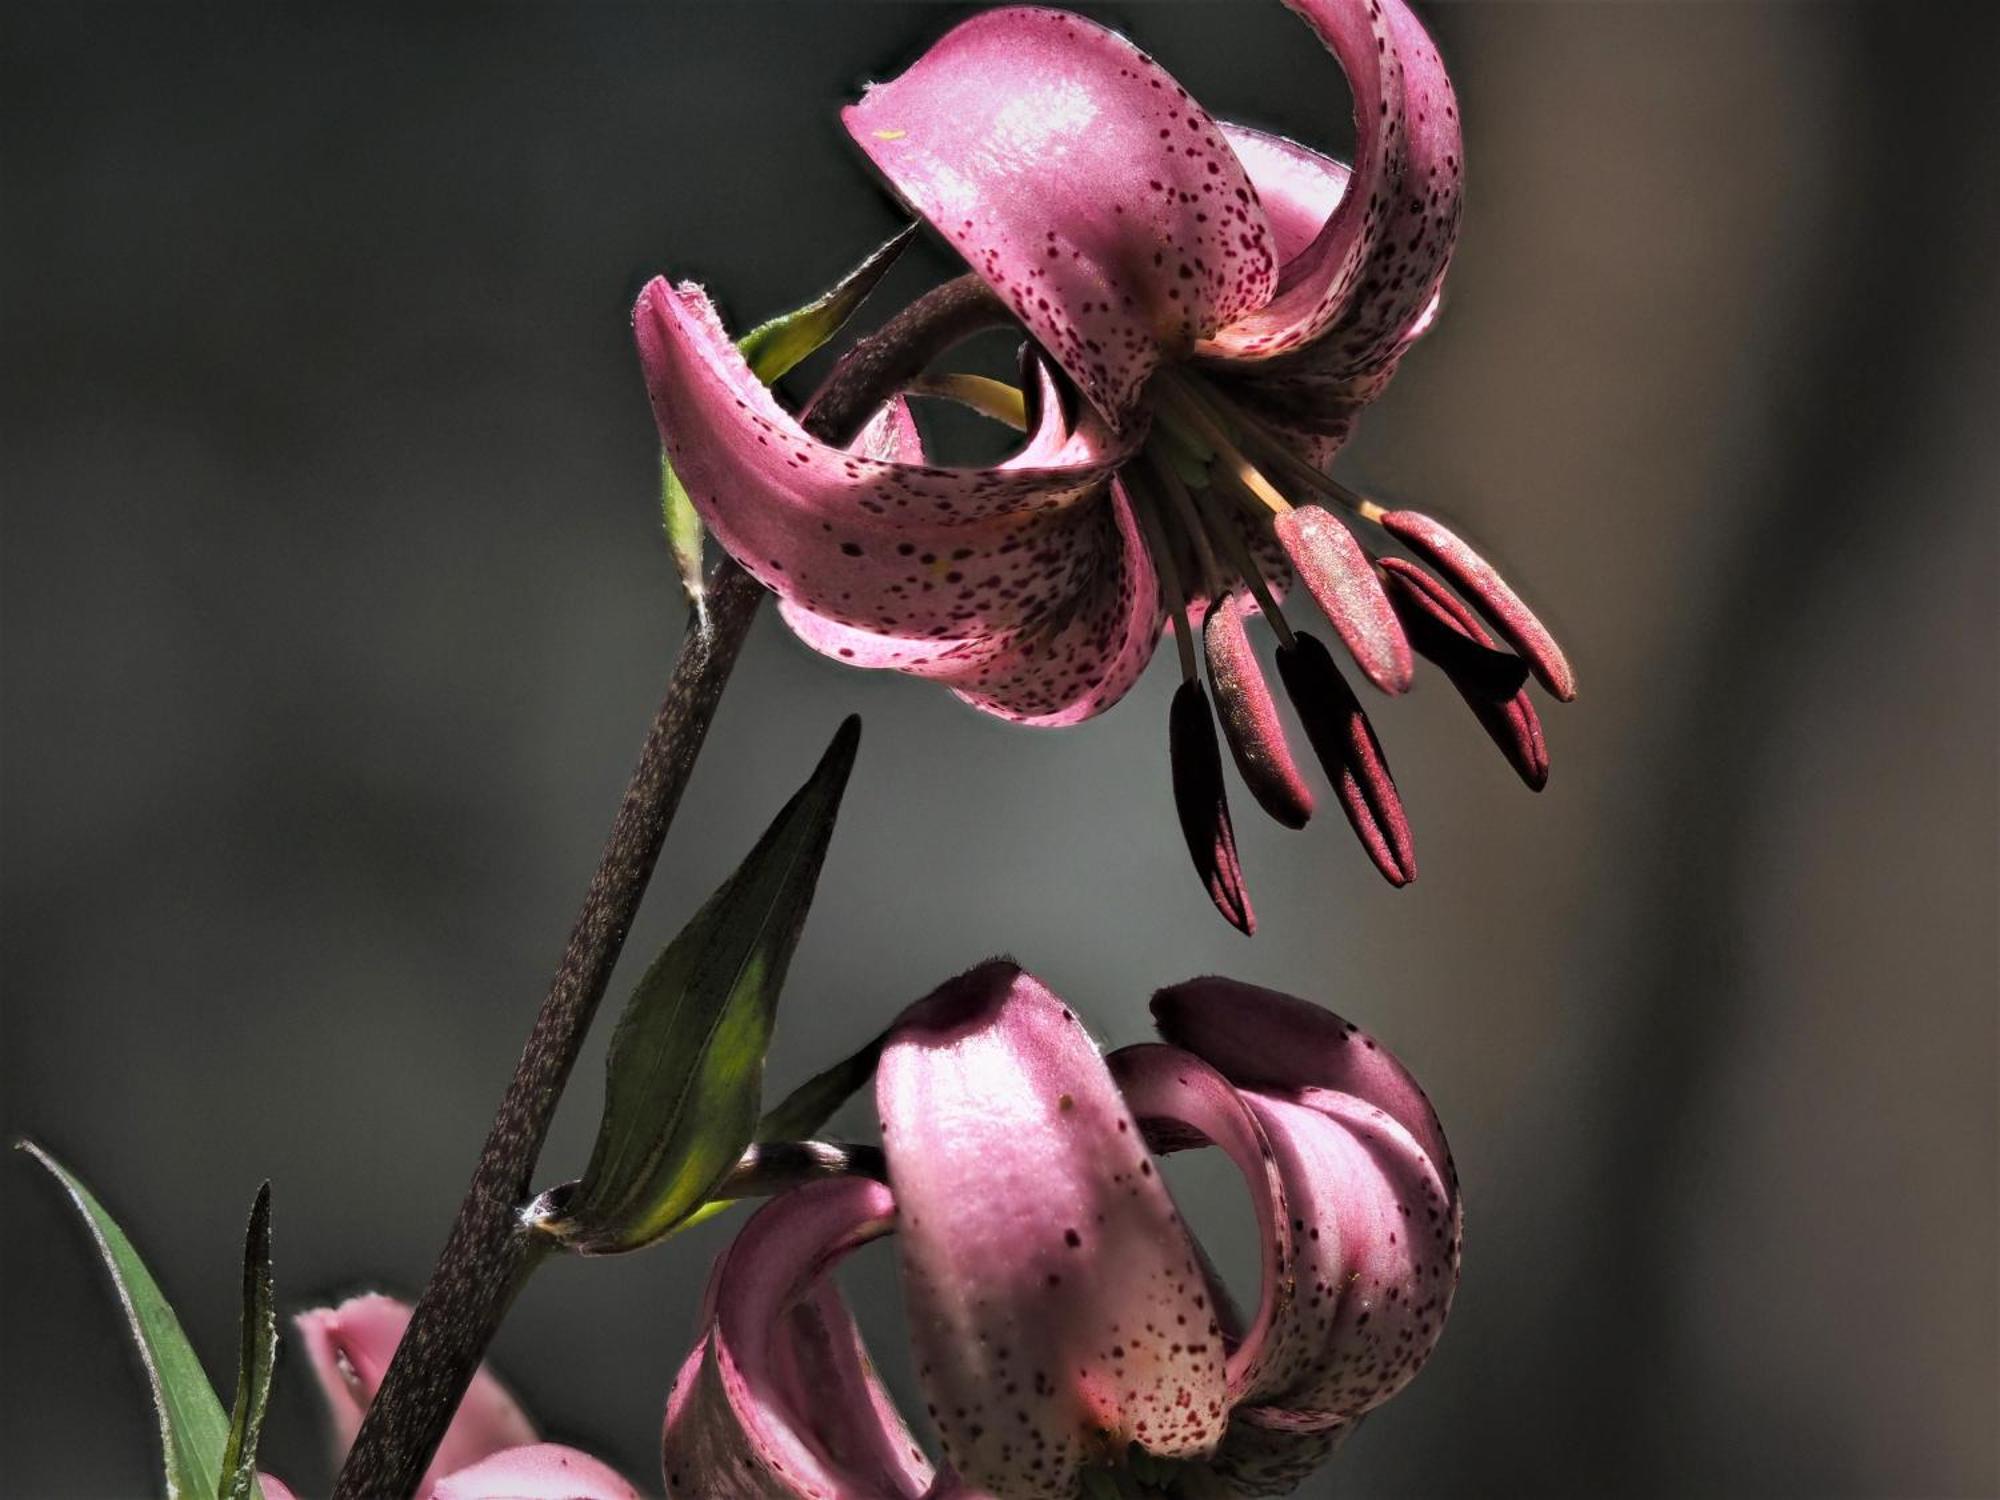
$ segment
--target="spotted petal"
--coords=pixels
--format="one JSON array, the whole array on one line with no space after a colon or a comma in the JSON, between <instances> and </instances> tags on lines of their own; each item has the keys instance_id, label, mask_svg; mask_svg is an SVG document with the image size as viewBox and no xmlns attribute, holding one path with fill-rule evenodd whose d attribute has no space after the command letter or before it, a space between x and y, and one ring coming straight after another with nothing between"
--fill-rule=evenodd
<instances>
[{"instance_id":1,"label":"spotted petal","mask_svg":"<svg viewBox=\"0 0 2000 1500\"><path fill-rule=\"evenodd\" d=\"M1053 413L1017 459L986 469L934 467L835 448L809 437L749 370L700 288L653 281L635 309L635 331L655 413L671 462L712 533L744 567L776 593L826 619L874 632L930 639L977 637L1034 623L1062 607L1112 565L1101 507L1090 504L1128 448L1088 416L1071 432Z\"/></svg>"},{"instance_id":2,"label":"spotted petal","mask_svg":"<svg viewBox=\"0 0 2000 1500\"><path fill-rule=\"evenodd\" d=\"M1088 719L1117 703L1137 680L1159 644L1164 611L1156 575L1127 494L1116 481L1095 504L1100 535L1087 545L1106 560L1100 572L1044 618L1032 624L979 637L927 637L862 630L819 615L800 602L780 598L780 610L796 635L813 649L851 666L897 670L941 682L974 707L1002 718L1039 727L1070 725ZM891 455L905 461L921 461L913 427L894 441ZM1066 441L1048 434L1044 424L1033 444L1060 452ZM1061 409L1052 389L1045 391L1040 410L1047 414ZM870 431L896 422L892 409L886 409Z\"/></svg>"},{"instance_id":3,"label":"spotted petal","mask_svg":"<svg viewBox=\"0 0 2000 1500\"><path fill-rule=\"evenodd\" d=\"M1152 1007L1163 1035L1207 1059L1242 1090L1274 1152L1297 1232L1294 1300L1271 1324L1267 1347L1254 1351L1264 1372L1244 1410L1264 1425L1303 1432L1327 1429L1357 1417L1401 1389L1420 1367L1440 1333L1457 1277L1459 1206L1450 1157L1434 1113L1410 1074L1372 1038L1318 1006L1256 987L1209 977L1159 992Z\"/></svg>"},{"instance_id":4,"label":"spotted petal","mask_svg":"<svg viewBox=\"0 0 2000 1500\"><path fill-rule=\"evenodd\" d=\"M347 1451L376 1393L412 1314L409 1305L387 1296L372 1294L355 1297L336 1307L310 1310L296 1319L310 1363L328 1405L339 1454ZM473 1464L501 1450L537 1443L537 1433L516 1402L484 1365L474 1377L419 1489L426 1494L437 1478Z\"/></svg>"},{"instance_id":5,"label":"spotted petal","mask_svg":"<svg viewBox=\"0 0 2000 1500\"><path fill-rule=\"evenodd\" d=\"M883 1055L876 1085L899 1227L912 1342L948 1460L967 1482L1015 1500L1073 1495L1081 1467L1121 1455L1131 1443L1164 1457L1210 1451L1225 1427L1227 1380L1223 1343L1197 1256L1105 1065L1078 1019L1046 988L1011 964L995 960L953 981L904 1015Z\"/></svg>"},{"instance_id":6,"label":"spotted petal","mask_svg":"<svg viewBox=\"0 0 2000 1500\"><path fill-rule=\"evenodd\" d=\"M1293 1294L1293 1217L1286 1188L1261 1125L1243 1096L1206 1062L1180 1048L1159 1044L1140 1044L1119 1049L1105 1060L1153 1148L1163 1152L1212 1143L1224 1151L1248 1183L1263 1254L1259 1307L1228 1356L1229 1391L1232 1401L1269 1387L1263 1362L1268 1356L1270 1327L1287 1311Z\"/></svg>"},{"instance_id":7,"label":"spotted petal","mask_svg":"<svg viewBox=\"0 0 2000 1500\"><path fill-rule=\"evenodd\" d=\"M851 135L897 190L1006 301L1109 421L1122 425L1152 370L1265 303L1276 285L1277 264L1268 228L1247 177L1214 122L1168 74L1120 35L1061 11L1016 7L979 13L949 32L901 77L875 86L843 116Z\"/></svg>"},{"instance_id":8,"label":"spotted petal","mask_svg":"<svg viewBox=\"0 0 2000 1500\"><path fill-rule=\"evenodd\" d=\"M1357 158L1351 174L1305 147L1233 126L1230 136L1287 251L1277 293L1266 306L1220 332L1201 352L1225 361L1262 361L1297 354L1272 370L1287 369L1287 381L1348 382L1389 367L1432 315L1460 222L1462 150L1455 97L1434 45L1402 0L1288 0L1335 55L1348 79L1355 110ZM1317 215L1318 234L1298 248L1296 223Z\"/></svg>"},{"instance_id":9,"label":"spotted petal","mask_svg":"<svg viewBox=\"0 0 2000 1500\"><path fill-rule=\"evenodd\" d=\"M668 1406L662 1445L668 1495L703 1500L918 1500L932 1484L932 1469L882 1389L839 1292L825 1272L853 1247L889 1231L895 1205L886 1187L850 1177L799 1188L772 1200L747 1223L714 1272L705 1301L703 1337L679 1373Z\"/></svg>"}]
</instances>

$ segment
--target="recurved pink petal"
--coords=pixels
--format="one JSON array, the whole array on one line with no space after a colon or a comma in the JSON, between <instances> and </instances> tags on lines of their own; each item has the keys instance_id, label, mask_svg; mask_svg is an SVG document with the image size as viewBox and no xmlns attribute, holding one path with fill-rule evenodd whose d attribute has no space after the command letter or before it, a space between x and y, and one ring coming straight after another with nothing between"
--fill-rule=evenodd
<instances>
[{"instance_id":1,"label":"recurved pink petal","mask_svg":"<svg viewBox=\"0 0 2000 1500\"><path fill-rule=\"evenodd\" d=\"M1402 1063L1369 1034L1327 1009L1285 993L1221 977L1205 976L1159 990L1150 1004L1157 1028L1166 1040L1203 1058L1238 1087L1287 1097L1308 1089L1347 1094L1383 1111L1407 1130L1439 1168L1455 1200L1456 1182L1443 1130L1424 1091Z\"/></svg>"},{"instance_id":2,"label":"recurved pink petal","mask_svg":"<svg viewBox=\"0 0 2000 1500\"><path fill-rule=\"evenodd\" d=\"M1366 552L1340 519L1320 506L1299 506L1275 519L1274 530L1295 571L1368 680L1386 693L1399 694L1408 690L1414 669L1410 644Z\"/></svg>"},{"instance_id":3,"label":"recurved pink petal","mask_svg":"<svg viewBox=\"0 0 2000 1500\"><path fill-rule=\"evenodd\" d=\"M259 1485L265 1500L295 1500L293 1492L281 1481L266 1473L259 1473L258 1478Z\"/></svg>"},{"instance_id":4,"label":"recurved pink petal","mask_svg":"<svg viewBox=\"0 0 2000 1500\"><path fill-rule=\"evenodd\" d=\"M1126 1106L1082 1024L1052 993L1011 963L993 961L949 983L902 1017L881 1060L876 1091L892 1180L913 1346L949 1461L967 1483L1016 1500L1072 1496L1081 1467L1115 1458L1133 1443L1162 1456L1190 1456L1211 1450L1226 1424L1227 1374L1222 1338L1195 1252Z\"/></svg>"},{"instance_id":5,"label":"recurved pink petal","mask_svg":"<svg viewBox=\"0 0 2000 1500\"><path fill-rule=\"evenodd\" d=\"M700 288L655 280L643 291L635 311L635 332L657 421L674 468L718 542L773 592L831 621L885 634L936 640L979 637L1043 620L1101 577L1113 561L1100 553L1110 535L1096 498L1131 444L1112 439L1102 423L1088 416L1071 431L1053 410L1017 458L988 469L941 468L832 447L809 437L750 371ZM876 453L897 450L894 432L877 436Z\"/></svg>"},{"instance_id":6,"label":"recurved pink petal","mask_svg":"<svg viewBox=\"0 0 2000 1500\"><path fill-rule=\"evenodd\" d=\"M409 1305L384 1295L371 1294L354 1297L336 1307L307 1311L295 1320L328 1406L339 1454L345 1455L385 1374L411 1316ZM535 1443L538 1435L517 1402L484 1365L477 1371L436 1453L423 1485L501 1450Z\"/></svg>"},{"instance_id":7,"label":"recurved pink petal","mask_svg":"<svg viewBox=\"0 0 2000 1500\"><path fill-rule=\"evenodd\" d=\"M1059 727L1084 721L1116 705L1139 679L1159 643L1164 613L1158 579L1123 484L1114 480L1095 520L1104 534L1089 546L1106 560L1098 576L1047 618L994 642L992 651L964 650L923 669L921 674L948 685L964 701L982 711L1033 727Z\"/></svg>"},{"instance_id":8,"label":"recurved pink petal","mask_svg":"<svg viewBox=\"0 0 2000 1500\"><path fill-rule=\"evenodd\" d=\"M639 1500L639 1492L608 1466L581 1451L555 1444L537 1444L505 1450L443 1477L427 1495L427 1500Z\"/></svg>"},{"instance_id":9,"label":"recurved pink petal","mask_svg":"<svg viewBox=\"0 0 2000 1500\"><path fill-rule=\"evenodd\" d=\"M1316 754L1358 839L1384 878L1399 888L1415 879L1416 867L1409 823L1373 727L1324 646L1313 636L1297 631L1293 642L1278 649L1279 674Z\"/></svg>"},{"instance_id":10,"label":"recurved pink petal","mask_svg":"<svg viewBox=\"0 0 2000 1500\"><path fill-rule=\"evenodd\" d=\"M706 1298L708 1328L681 1370L668 1403L662 1453L669 1495L696 1500L918 1500L932 1483L932 1469L876 1378L846 1305L826 1273L847 1251L890 1230L896 1208L888 1189L864 1179L846 1178L803 1186L772 1200L749 1221L715 1269Z\"/></svg>"},{"instance_id":11,"label":"recurved pink petal","mask_svg":"<svg viewBox=\"0 0 2000 1500\"><path fill-rule=\"evenodd\" d=\"M1255 188L1273 235L1282 268L1307 251L1341 202L1353 174L1350 167L1288 138L1225 120L1218 126Z\"/></svg>"},{"instance_id":12,"label":"recurved pink petal","mask_svg":"<svg viewBox=\"0 0 2000 1500\"><path fill-rule=\"evenodd\" d=\"M1260 1386L1246 1399L1245 1410L1267 1425L1309 1430L1347 1422L1394 1394L1413 1376L1436 1343L1456 1285L1460 1210L1450 1158L1434 1113L1412 1078L1379 1044L1338 1017L1288 996L1225 980L1203 979L1160 992L1153 1007L1163 1033L1201 1048L1239 1086L1268 1139L1296 1226L1295 1294L1274 1320Z\"/></svg>"},{"instance_id":13,"label":"recurved pink petal","mask_svg":"<svg viewBox=\"0 0 2000 1500\"><path fill-rule=\"evenodd\" d=\"M1257 196L1217 125L1170 76L1124 38L1081 18L1051 9L1007 8L977 14L945 35L900 78L875 86L842 116L855 140L905 199L996 289L1108 420L1121 425L1158 362L1186 356L1197 343L1267 301L1277 281L1277 261Z\"/></svg>"},{"instance_id":14,"label":"recurved pink petal","mask_svg":"<svg viewBox=\"0 0 2000 1500\"><path fill-rule=\"evenodd\" d=\"M1262 360L1306 350L1302 364L1321 380L1358 376L1390 364L1429 321L1456 237L1460 214L1462 152L1455 97L1432 40L1401 0L1288 0L1321 37L1346 72L1355 105L1357 158L1351 178L1314 240L1284 263L1278 293L1263 309L1222 332L1203 352L1238 360ZM1283 198L1305 168L1298 159L1264 152L1263 164L1281 169L1268 180L1271 197Z\"/></svg>"},{"instance_id":15,"label":"recurved pink petal","mask_svg":"<svg viewBox=\"0 0 2000 1500\"><path fill-rule=\"evenodd\" d=\"M1245 1099L1221 1074L1193 1054L1169 1045L1141 1044L1120 1049L1106 1058L1107 1065L1150 1144L1162 1153L1210 1143L1223 1150L1247 1181L1263 1252L1258 1310L1231 1345L1228 1360L1228 1388L1232 1403L1271 1387L1266 1378L1272 1326L1286 1315L1293 1293L1293 1217L1286 1187L1262 1128Z\"/></svg>"},{"instance_id":16,"label":"recurved pink petal","mask_svg":"<svg viewBox=\"0 0 2000 1500\"><path fill-rule=\"evenodd\" d=\"M1204 650L1225 736L1242 779L1264 810L1284 827L1303 828L1313 811L1313 799L1290 749L1272 692L1254 652L1244 621L1250 607L1241 593L1227 595L1207 613L1203 628Z\"/></svg>"},{"instance_id":17,"label":"recurved pink petal","mask_svg":"<svg viewBox=\"0 0 2000 1500\"><path fill-rule=\"evenodd\" d=\"M1443 574L1526 660L1538 679L1561 701L1571 701L1577 692L1573 671L1554 637L1487 560L1451 530L1425 513L1395 509L1380 516L1380 525Z\"/></svg>"}]
</instances>

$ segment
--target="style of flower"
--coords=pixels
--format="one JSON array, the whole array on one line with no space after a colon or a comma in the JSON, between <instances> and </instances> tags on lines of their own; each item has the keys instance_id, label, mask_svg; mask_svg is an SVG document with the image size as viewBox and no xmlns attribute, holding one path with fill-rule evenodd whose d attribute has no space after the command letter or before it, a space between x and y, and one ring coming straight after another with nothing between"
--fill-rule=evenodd
<instances>
[{"instance_id":1,"label":"style of flower","mask_svg":"<svg viewBox=\"0 0 2000 1500\"><path fill-rule=\"evenodd\" d=\"M1330 1454L1353 1423L1410 1381L1438 1338L1456 1285L1460 1204L1447 1146L1433 1111L1407 1070L1359 1029L1306 1002L1217 977L1162 990L1152 1005L1165 1044L1134 1045L1103 1059L1070 1008L1014 964L995 960L952 981L899 1019L876 1077L887 1183L852 1177L791 1189L757 1212L716 1266L705 1296L699 1340L676 1379L663 1436L668 1494L705 1500L918 1500L922 1497L1220 1496L1284 1494ZM894 1232L918 1374L947 1467L936 1471L879 1383L830 1271L851 1249ZM1262 1243L1261 1289L1253 1312L1239 1314L1180 1217L1153 1155L1207 1144L1223 1149L1247 1181Z\"/></svg>"},{"instance_id":2,"label":"style of flower","mask_svg":"<svg viewBox=\"0 0 2000 1500\"><path fill-rule=\"evenodd\" d=\"M483 1366L476 1374L417 1492L423 1500L638 1500L639 1492L603 1463L575 1449L540 1441L531 1422L497 1378ZM310 1364L326 1399L340 1454L350 1446L411 1317L410 1307L384 1295L363 1295L332 1308L311 1310L296 1319ZM266 1500L292 1500L291 1490L267 1473L259 1478Z\"/></svg>"},{"instance_id":3,"label":"style of flower","mask_svg":"<svg viewBox=\"0 0 2000 1500\"><path fill-rule=\"evenodd\" d=\"M1555 640L1488 563L1434 518L1377 504L1324 472L1352 426L1435 316L1460 217L1461 139L1454 93L1432 42L1401 0L1288 0L1345 69L1354 101L1357 149L1352 169L1284 138L1216 120L1125 38L1062 11L1014 7L973 16L843 114L849 132L904 200L982 276L1035 339L1025 392L949 375L913 386L1014 416L1029 434L1016 456L989 469L929 465L900 402L851 450L813 440L748 370L700 287L655 280L641 293L634 320L651 398L672 462L714 535L778 600L799 638L837 660L937 679L977 708L1027 725L1070 725L1105 710L1131 688L1171 620L1183 676L1170 719L1177 805L1196 866L1225 917L1252 930L1198 654L1205 654L1226 742L1256 801L1284 826L1301 826L1313 808L1245 625L1260 613L1276 634L1278 672L1346 815L1379 871L1399 886L1416 874L1409 827L1380 745L1328 650L1285 618L1277 602L1295 573L1370 683L1393 695L1410 686L1413 650L1440 664L1530 787L1542 786L1549 766L1526 675L1568 700L1574 677ZM1350 526L1398 543L1423 564L1375 556Z\"/></svg>"}]
</instances>

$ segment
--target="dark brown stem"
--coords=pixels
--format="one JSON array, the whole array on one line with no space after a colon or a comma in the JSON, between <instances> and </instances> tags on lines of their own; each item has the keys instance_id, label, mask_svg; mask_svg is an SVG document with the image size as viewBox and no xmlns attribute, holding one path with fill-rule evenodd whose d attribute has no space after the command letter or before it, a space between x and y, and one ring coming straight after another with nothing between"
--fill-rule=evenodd
<instances>
[{"instance_id":1,"label":"dark brown stem","mask_svg":"<svg viewBox=\"0 0 2000 1500\"><path fill-rule=\"evenodd\" d=\"M655 716L562 958L492 1126L443 1251L337 1481L334 1500L374 1500L413 1493L495 1332L539 1256L538 1243L521 1230L518 1208L531 1197L531 1179L557 1105L611 974L726 684L763 595L762 587L726 558L709 587L706 625L691 619L665 696ZM1008 319L1006 309L969 275L933 290L847 353L824 384L803 425L823 441L844 444L879 405L953 344Z\"/></svg>"}]
</instances>

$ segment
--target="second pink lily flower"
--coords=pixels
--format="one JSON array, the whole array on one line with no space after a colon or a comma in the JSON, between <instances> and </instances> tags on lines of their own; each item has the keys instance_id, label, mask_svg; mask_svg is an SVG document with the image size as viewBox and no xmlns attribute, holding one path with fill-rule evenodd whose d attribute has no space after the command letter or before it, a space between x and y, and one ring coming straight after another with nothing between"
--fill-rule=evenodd
<instances>
[{"instance_id":1,"label":"second pink lily flower","mask_svg":"<svg viewBox=\"0 0 2000 1500\"><path fill-rule=\"evenodd\" d=\"M992 962L950 983L901 1018L881 1059L877 1088L889 1182L848 1179L793 1189L758 1212L717 1266L706 1295L702 1337L681 1372L668 1408L664 1455L669 1495L695 1500L913 1500L951 1496L1062 1500L1081 1494L1263 1495L1284 1493L1324 1460L1355 1419L1395 1394L1419 1369L1440 1333L1457 1279L1458 1191L1439 1123L1414 1080L1371 1037L1306 1002L1221 979L1198 979L1157 995L1154 1014L1169 1043L1132 1046L1103 1059L1069 1007L1012 963ZM936 1470L879 1383L829 1271L851 1249L894 1230L918 1375L947 1466ZM1153 1154L1214 1143L1245 1176L1262 1242L1262 1289L1249 1315L1236 1314L1160 1177Z\"/></svg>"},{"instance_id":2,"label":"second pink lily flower","mask_svg":"<svg viewBox=\"0 0 2000 1500\"><path fill-rule=\"evenodd\" d=\"M674 466L718 540L773 593L798 636L837 660L935 678L979 709L1029 725L1071 725L1111 706L1131 687L1172 621L1184 675L1172 722L1177 803L1192 854L1215 903L1240 928L1253 926L1221 781L1214 717L1197 666L1204 652L1226 743L1258 803L1290 827L1313 810L1245 625L1261 613L1278 634L1280 675L1345 813L1379 870L1398 885L1416 873L1408 824L1379 743L1328 652L1281 615L1278 599L1296 574L1370 682L1390 694L1409 687L1413 649L1439 663L1531 787L1546 780L1548 755L1522 682L1531 670L1560 699L1574 694L1572 671L1550 634L1486 562L1430 516L1382 507L1327 476L1324 468L1433 317L1459 224L1462 152L1456 101L1435 47L1401 0L1291 0L1349 77L1358 133L1352 169L1293 142L1211 118L1180 85L1123 37L1064 12L1018 7L975 15L843 115L851 135L900 194L994 288L1037 342L1025 402L1030 436L1017 456L989 470L931 466L900 403L851 451L812 440L745 366L700 287L652 282L634 318L655 412ZM1375 557L1350 525L1399 543L1424 564Z\"/></svg>"}]
</instances>

